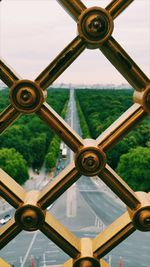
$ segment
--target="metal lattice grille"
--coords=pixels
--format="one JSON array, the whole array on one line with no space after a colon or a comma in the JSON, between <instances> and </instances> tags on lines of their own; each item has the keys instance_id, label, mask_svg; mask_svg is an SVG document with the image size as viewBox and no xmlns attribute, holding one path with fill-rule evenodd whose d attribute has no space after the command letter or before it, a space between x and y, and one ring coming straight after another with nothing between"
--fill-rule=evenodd
<instances>
[{"instance_id":1,"label":"metal lattice grille","mask_svg":"<svg viewBox=\"0 0 150 267\"><path fill-rule=\"evenodd\" d=\"M58 0L62 7L66 9L73 18L77 24L78 30L78 35L46 68L34 81L27 80L23 80L14 73L7 65L4 61L0 61L0 77L5 84L10 88L10 104L0 115L0 134L9 127L22 113L29 114L34 112L53 129L56 133L70 148L75 154L75 158L58 176L54 181L41 191L33 191L27 192L1 169L0 172L0 195L16 209L15 216L4 226L0 230L1 248L11 241L15 236L23 230L32 231L39 229L42 232L72 258L62 265L66 267L91 266L107 266L109 265L101 258L136 230L146 231L150 231L150 194L144 192L136 193L106 164L106 152L110 149L150 113L150 81L112 36L114 26L113 21L133 0L113 0L105 9L98 7L87 8L80 0ZM51 108L46 102L46 90L56 79L82 52L86 48L95 49L99 49L126 79L134 89L134 104L106 130L95 140L91 139L84 140ZM87 238L78 238L58 222L46 209L53 202L70 187L73 183L79 179L82 174L89 176L93 176L98 175L127 206L127 211L93 239Z\"/></svg>"}]
</instances>

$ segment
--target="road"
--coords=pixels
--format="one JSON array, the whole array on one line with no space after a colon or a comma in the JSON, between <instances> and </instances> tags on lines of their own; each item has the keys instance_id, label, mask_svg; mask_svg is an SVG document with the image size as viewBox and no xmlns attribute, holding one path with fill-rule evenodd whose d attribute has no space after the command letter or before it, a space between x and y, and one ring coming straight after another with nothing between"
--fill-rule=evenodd
<instances>
[{"instance_id":1,"label":"road","mask_svg":"<svg viewBox=\"0 0 150 267\"><path fill-rule=\"evenodd\" d=\"M82 176L72 187L57 200L51 208L50 212L75 234L79 237L93 237L96 235L125 211L125 206L118 199L105 185L100 179ZM16 267L27 267L31 266L31 259L34 258L35 263L35 267L39 267L56 266L66 261L69 257L64 253L58 247L39 231L34 232L23 232L21 233L1 251L1 256L8 262L12 264ZM136 231L133 235L129 237L122 243L114 249L106 256L106 260L110 261L112 267L117 267L120 256L122 257L123 267L150 267L150 233L143 233ZM81 132L72 89L70 96L70 100L68 106L67 121L81 136ZM29 189L33 187L40 188L48 181L43 172L43 175L37 175L33 180L28 183ZM54 176L56 176L58 172L68 164L73 157L73 155L68 149L68 156L66 160L62 160L60 156L58 161L58 165ZM15 210L11 209L10 213L13 214Z\"/></svg>"}]
</instances>

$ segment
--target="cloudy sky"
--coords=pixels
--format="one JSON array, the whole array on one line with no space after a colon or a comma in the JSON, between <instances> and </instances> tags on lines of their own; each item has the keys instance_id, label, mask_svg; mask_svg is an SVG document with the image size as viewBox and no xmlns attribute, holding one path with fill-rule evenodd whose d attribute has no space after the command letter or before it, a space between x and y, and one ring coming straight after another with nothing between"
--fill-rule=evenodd
<instances>
[{"instance_id":1,"label":"cloudy sky","mask_svg":"<svg viewBox=\"0 0 150 267\"><path fill-rule=\"evenodd\" d=\"M72 18L66 13L56 0L3 0L0 4L0 53L2 57L23 78L34 79L76 35L76 24ZM150 74L150 0L135 0L115 21L115 27L113 35L145 73L148 75ZM113 83L118 84L123 83L127 83L124 78L120 75L99 50L85 50L76 60L56 81L56 83L64 82L65 83L82 83L87 84L104 83ZM98 6L105 7L111 0L82 0L88 7L93 6Z\"/></svg>"}]
</instances>

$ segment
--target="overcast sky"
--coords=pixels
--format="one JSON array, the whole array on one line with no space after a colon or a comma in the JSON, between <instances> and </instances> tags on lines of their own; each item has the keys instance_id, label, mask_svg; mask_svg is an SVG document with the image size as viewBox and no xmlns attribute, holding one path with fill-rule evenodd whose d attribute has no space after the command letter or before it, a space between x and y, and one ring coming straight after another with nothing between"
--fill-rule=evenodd
<instances>
[{"instance_id":1,"label":"overcast sky","mask_svg":"<svg viewBox=\"0 0 150 267\"><path fill-rule=\"evenodd\" d=\"M76 24L72 18L66 13L56 0L3 0L0 4L1 11L0 12L0 53L2 57L23 78L34 79L76 35ZM115 21L115 27L113 35L145 73L149 76L150 72L150 0L135 0ZM56 81L56 83L64 82L65 83L82 83L87 84L104 83L113 83L118 84L127 82L102 54L98 49L96 50L85 50L75 61ZM105 7L111 0L82 0L88 6L98 6Z\"/></svg>"}]
</instances>

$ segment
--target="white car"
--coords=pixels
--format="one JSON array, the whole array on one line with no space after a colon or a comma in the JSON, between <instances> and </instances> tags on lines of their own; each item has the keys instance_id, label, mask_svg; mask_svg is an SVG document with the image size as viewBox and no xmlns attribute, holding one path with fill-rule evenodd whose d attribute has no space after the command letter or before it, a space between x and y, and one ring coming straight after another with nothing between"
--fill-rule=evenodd
<instances>
[{"instance_id":1,"label":"white car","mask_svg":"<svg viewBox=\"0 0 150 267\"><path fill-rule=\"evenodd\" d=\"M8 214L7 214L1 219L0 220L0 224L2 224L2 225L7 223L11 218L12 217Z\"/></svg>"}]
</instances>

